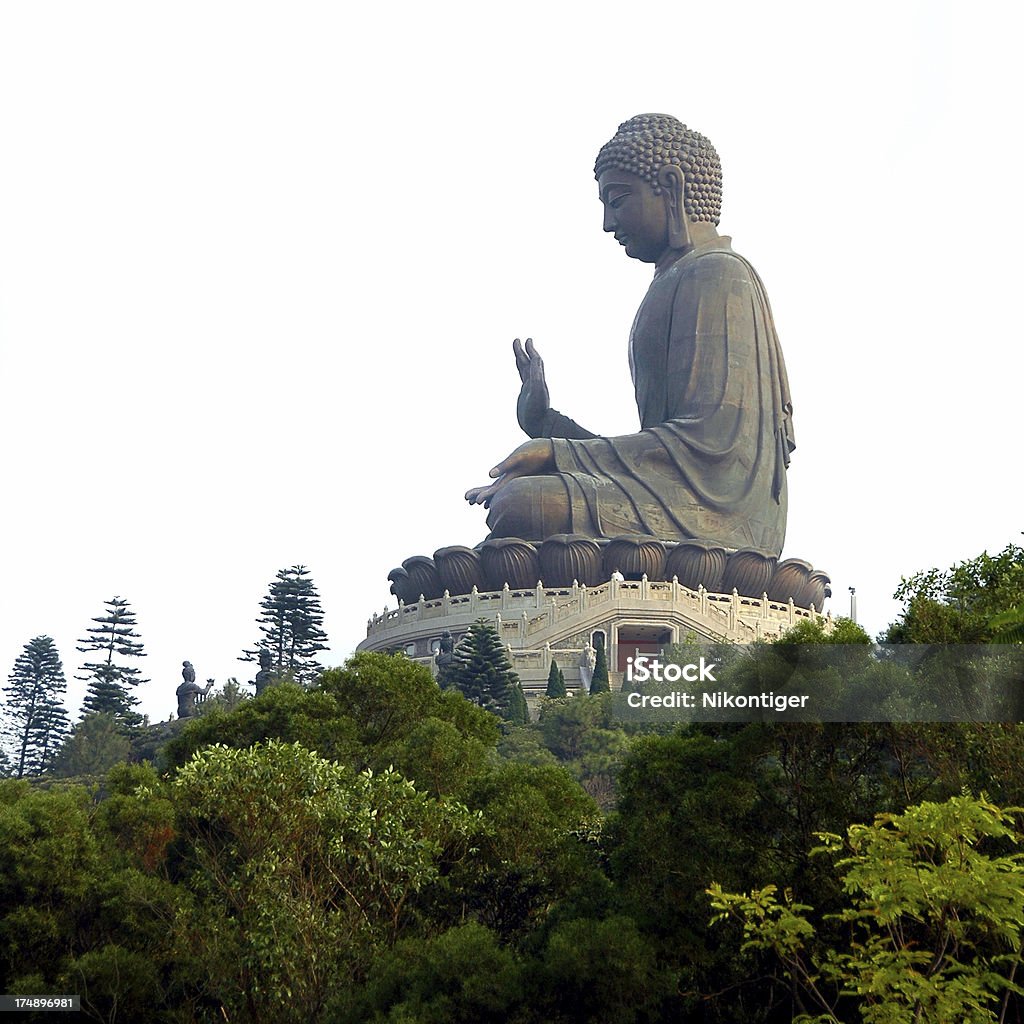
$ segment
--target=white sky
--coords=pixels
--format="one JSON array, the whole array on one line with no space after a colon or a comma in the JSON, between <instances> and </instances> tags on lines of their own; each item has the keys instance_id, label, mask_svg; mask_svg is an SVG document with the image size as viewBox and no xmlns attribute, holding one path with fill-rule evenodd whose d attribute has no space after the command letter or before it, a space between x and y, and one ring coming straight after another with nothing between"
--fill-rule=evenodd
<instances>
[{"instance_id":1,"label":"white sky","mask_svg":"<svg viewBox=\"0 0 1024 1024\"><path fill-rule=\"evenodd\" d=\"M545 358L554 405L603 434L630 433L638 424L626 360L627 331L651 275L602 232L592 160L621 120L644 110L672 113L713 140L724 162L723 230L766 281L788 365L798 446L791 469L788 555L832 572L835 613L848 612L848 586L857 586L860 620L876 633L899 611L890 598L901 576L1018 542L1021 518L1020 119L1019 7L997 4L886 3L600 3L432 4L11 2L0 5L0 412L4 485L0 601L0 676L33 635L53 635L70 679L84 659L74 644L115 593L132 601L147 650L141 708L157 720L173 712L182 659L193 661L199 679L254 676L236 656L256 641L258 604L279 567L307 564L322 596L335 665L364 637L367 616L391 603L386 574L405 557L484 537L484 513L461 496L519 442L512 337L532 335Z\"/></svg>"}]
</instances>

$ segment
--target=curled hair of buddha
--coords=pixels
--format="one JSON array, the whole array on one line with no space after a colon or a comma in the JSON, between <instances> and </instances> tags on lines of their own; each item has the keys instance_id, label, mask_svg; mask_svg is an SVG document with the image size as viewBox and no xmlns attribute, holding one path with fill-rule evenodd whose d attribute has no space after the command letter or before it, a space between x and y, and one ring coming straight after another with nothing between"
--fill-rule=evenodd
<instances>
[{"instance_id":1,"label":"curled hair of buddha","mask_svg":"<svg viewBox=\"0 0 1024 1024\"><path fill-rule=\"evenodd\" d=\"M722 173L718 154L709 140L668 114L639 114L620 124L614 137L600 149L595 165L595 177L611 168L635 174L648 182L656 194L661 194L662 188L658 181L659 172L665 165L675 165L682 170L684 178L684 208L691 221L705 221L718 225L720 218L722 187Z\"/></svg>"}]
</instances>

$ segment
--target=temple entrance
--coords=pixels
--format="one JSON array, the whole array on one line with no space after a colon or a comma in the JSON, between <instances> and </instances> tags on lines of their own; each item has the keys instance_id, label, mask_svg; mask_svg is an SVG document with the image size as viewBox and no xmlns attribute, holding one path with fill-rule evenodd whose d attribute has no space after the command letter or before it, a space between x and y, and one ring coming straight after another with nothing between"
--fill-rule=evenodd
<instances>
[{"instance_id":1,"label":"temple entrance","mask_svg":"<svg viewBox=\"0 0 1024 1024\"><path fill-rule=\"evenodd\" d=\"M627 659L638 654L657 655L667 646L673 643L673 630L668 626L623 624L618 627L615 666L616 671L625 672Z\"/></svg>"}]
</instances>

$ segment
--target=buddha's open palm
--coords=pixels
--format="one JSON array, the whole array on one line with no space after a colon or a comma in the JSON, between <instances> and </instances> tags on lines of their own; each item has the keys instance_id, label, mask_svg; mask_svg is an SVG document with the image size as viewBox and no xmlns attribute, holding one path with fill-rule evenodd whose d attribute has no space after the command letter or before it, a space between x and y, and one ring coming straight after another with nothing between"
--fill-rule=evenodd
<instances>
[{"instance_id":1,"label":"buddha's open palm","mask_svg":"<svg viewBox=\"0 0 1024 1024\"><path fill-rule=\"evenodd\" d=\"M522 386L517 405L517 415L520 426L531 437L536 438L542 435L545 419L550 409L550 398L545 376L543 360L529 337L524 346L517 337L513 344L517 367L522 381Z\"/></svg>"}]
</instances>

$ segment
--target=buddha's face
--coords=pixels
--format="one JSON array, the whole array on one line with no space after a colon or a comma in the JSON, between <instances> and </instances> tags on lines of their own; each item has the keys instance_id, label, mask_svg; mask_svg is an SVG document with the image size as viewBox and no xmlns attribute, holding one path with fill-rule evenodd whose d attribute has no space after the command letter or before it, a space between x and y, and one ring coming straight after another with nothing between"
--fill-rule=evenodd
<instances>
[{"instance_id":1,"label":"buddha's face","mask_svg":"<svg viewBox=\"0 0 1024 1024\"><path fill-rule=\"evenodd\" d=\"M612 168L603 172L598 179L600 197L604 207L604 231L614 233L615 238L625 249L627 255L647 263L657 263L669 248L669 222L668 207L665 195L657 195L650 184L642 178L632 173Z\"/></svg>"}]
</instances>

